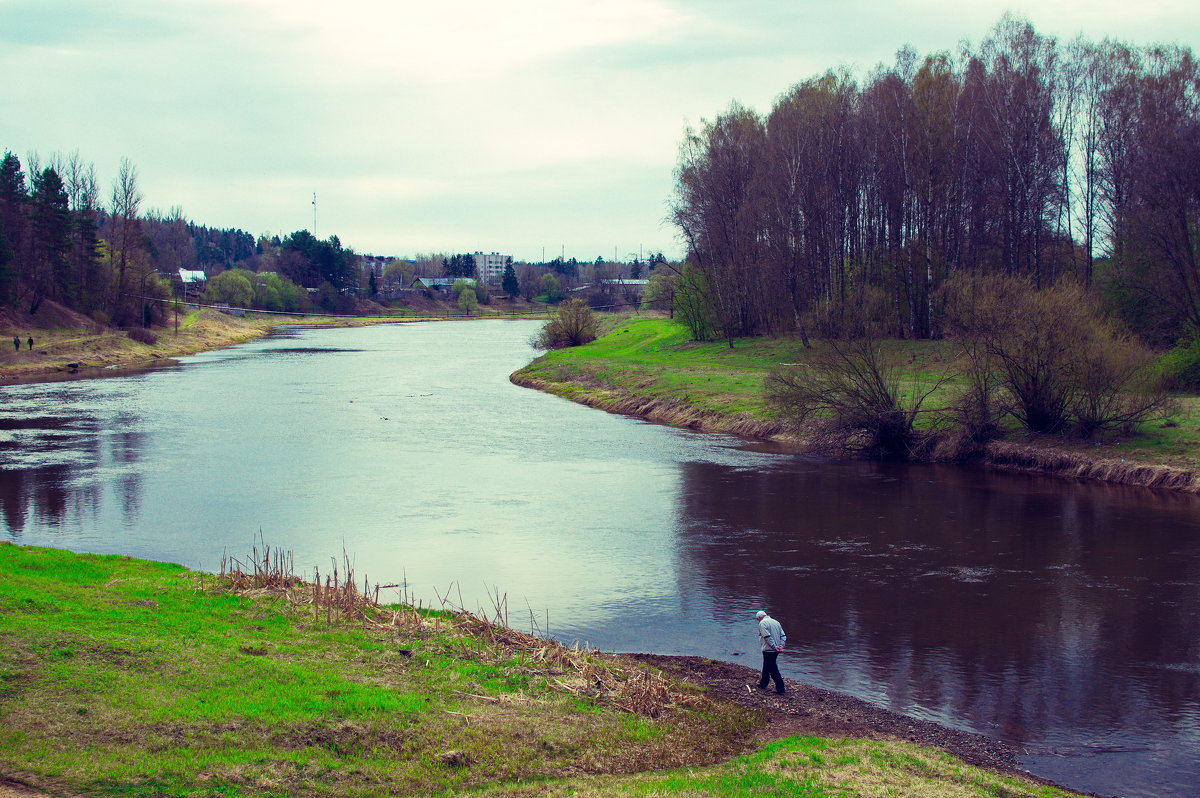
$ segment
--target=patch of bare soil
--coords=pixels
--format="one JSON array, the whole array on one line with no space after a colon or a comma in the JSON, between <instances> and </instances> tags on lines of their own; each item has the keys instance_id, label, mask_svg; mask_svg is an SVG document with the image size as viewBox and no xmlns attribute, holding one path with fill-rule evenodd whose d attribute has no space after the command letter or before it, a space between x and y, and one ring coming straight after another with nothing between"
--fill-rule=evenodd
<instances>
[{"instance_id":1,"label":"patch of bare soil","mask_svg":"<svg viewBox=\"0 0 1200 798\"><path fill-rule=\"evenodd\" d=\"M1024 771L1017 764L1020 751L1012 745L976 734L956 730L873 706L860 699L786 679L787 692L782 695L756 688L761 672L746 666L698 657L648 654L623 654L630 658L653 666L679 679L707 689L706 693L765 712L766 722L756 733L755 742L763 743L791 736L799 736L906 741L943 750L973 765L1004 774L1018 775L1044 784L1060 786Z\"/></svg>"},{"instance_id":2,"label":"patch of bare soil","mask_svg":"<svg viewBox=\"0 0 1200 798\"><path fill-rule=\"evenodd\" d=\"M0 335L7 336L17 335L23 338L33 332L48 329L88 329L96 326L91 318L48 300L41 303L36 314L31 314L22 309L10 307L0 307Z\"/></svg>"},{"instance_id":3,"label":"patch of bare soil","mask_svg":"<svg viewBox=\"0 0 1200 798\"><path fill-rule=\"evenodd\" d=\"M29 787L18 781L0 776L0 798L33 798L36 796L44 796L47 794Z\"/></svg>"}]
</instances>

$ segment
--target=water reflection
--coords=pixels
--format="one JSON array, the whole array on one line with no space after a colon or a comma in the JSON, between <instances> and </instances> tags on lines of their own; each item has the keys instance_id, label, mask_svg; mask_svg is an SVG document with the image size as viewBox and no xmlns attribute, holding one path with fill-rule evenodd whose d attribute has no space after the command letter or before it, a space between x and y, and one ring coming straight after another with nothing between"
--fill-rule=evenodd
<instances>
[{"instance_id":1,"label":"water reflection","mask_svg":"<svg viewBox=\"0 0 1200 798\"><path fill-rule=\"evenodd\" d=\"M790 467L765 470L735 469L709 463L685 463L678 532L683 556L711 589L730 595L763 595L776 616L790 623L793 673L817 684L869 696L894 710L997 736L1036 751L1135 747L1169 729L1180 735L1194 734L1200 715L1200 548L1195 499L967 469L797 460Z\"/></svg>"},{"instance_id":2,"label":"water reflection","mask_svg":"<svg viewBox=\"0 0 1200 798\"><path fill-rule=\"evenodd\" d=\"M28 387L23 393L5 393L0 408L0 523L12 541L19 543L27 526L68 536L94 522L103 514L106 495L116 497L125 525L137 524L142 498L142 477L140 472L147 435L139 415L118 404L109 413L97 415L90 403L85 412L73 412L80 396L89 394L78 385L58 385Z\"/></svg>"}]
</instances>

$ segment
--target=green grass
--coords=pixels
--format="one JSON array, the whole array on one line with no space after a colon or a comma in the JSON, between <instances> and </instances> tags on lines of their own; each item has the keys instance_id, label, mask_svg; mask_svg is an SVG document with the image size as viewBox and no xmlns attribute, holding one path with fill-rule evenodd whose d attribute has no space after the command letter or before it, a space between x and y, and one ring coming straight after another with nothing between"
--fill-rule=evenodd
<instances>
[{"instance_id":1,"label":"green grass","mask_svg":"<svg viewBox=\"0 0 1200 798\"><path fill-rule=\"evenodd\" d=\"M618 658L572 652L529 637L534 646L512 644L513 631L465 622L462 614L396 608L405 623L361 620L316 620L301 585L288 601L277 591L231 592L217 577L190 572L177 565L0 544L0 774L53 794L108 796L629 795L1063 795L980 771L942 754L908 746L847 741L787 740L745 755L747 736L762 719L757 713L706 697L701 689L675 684L655 717L619 708L632 692L598 689L597 684L633 685L646 669Z\"/></svg>"},{"instance_id":2,"label":"green grass","mask_svg":"<svg viewBox=\"0 0 1200 798\"><path fill-rule=\"evenodd\" d=\"M561 667L462 633L443 617L406 631L366 629L360 624L314 622L310 611L268 595L236 595L219 588L213 578L169 564L0 545L0 772L49 790L98 795L372 795L391 791L426 794L504 781L554 778L585 762L595 772L712 761L733 752L754 719L746 712L717 710L710 701L654 719L631 715L597 698L582 709ZM469 767L447 766L438 756L450 750L464 751Z\"/></svg>"},{"instance_id":3,"label":"green grass","mask_svg":"<svg viewBox=\"0 0 1200 798\"><path fill-rule=\"evenodd\" d=\"M733 349L724 342L690 342L686 329L663 318L633 318L614 325L609 333L585 346L548 352L519 373L554 384L553 392L574 399L614 392L685 403L711 415L733 418L743 416L770 423L776 416L763 397L763 383L769 373L784 364L806 363L813 353L791 339L749 338L735 339ZM943 342L889 341L889 356L905 366L901 388L906 397L925 392L956 369L953 351ZM957 383L950 379L932 397L935 403L948 397Z\"/></svg>"},{"instance_id":4,"label":"green grass","mask_svg":"<svg viewBox=\"0 0 1200 798\"><path fill-rule=\"evenodd\" d=\"M709 420L748 418L768 425L776 419L763 394L764 377L782 364L805 363L813 355L792 339L736 338L732 350L723 342L691 342L684 327L662 318L609 319L609 332L586 346L548 352L517 374L538 380L553 393L575 400L610 408L621 399L664 400L697 409ZM1125 458L1145 464L1164 465L1200 471L1200 396L1176 396L1180 412L1172 421L1146 423L1130 434L1111 434L1087 441L1063 437L1021 438L1028 444L1083 453L1103 459ZM930 393L921 408L929 411L949 404L965 384L955 345L948 341L884 341L886 357L899 366L901 394L907 399ZM931 414L921 414L916 427L926 428L932 422ZM1021 435L1014 420L1009 426L1011 435Z\"/></svg>"},{"instance_id":5,"label":"green grass","mask_svg":"<svg viewBox=\"0 0 1200 798\"><path fill-rule=\"evenodd\" d=\"M563 383L564 392L584 392L609 386L651 397L687 402L706 410L732 415L747 413L765 418L770 416L761 396L762 381L771 367L795 357L800 348L792 342L740 338L731 350L722 342L690 342L684 328L661 319L631 319L616 325L612 331L589 345L549 352L521 372L551 382Z\"/></svg>"},{"instance_id":6,"label":"green grass","mask_svg":"<svg viewBox=\"0 0 1200 798\"><path fill-rule=\"evenodd\" d=\"M854 798L858 796L908 796L912 798L1058 798L1072 793L1015 778L982 771L945 754L906 743L793 737L770 743L759 750L718 765L623 776L605 776L526 787L511 785L486 794L512 796L695 796L745 796L791 798Z\"/></svg>"}]
</instances>

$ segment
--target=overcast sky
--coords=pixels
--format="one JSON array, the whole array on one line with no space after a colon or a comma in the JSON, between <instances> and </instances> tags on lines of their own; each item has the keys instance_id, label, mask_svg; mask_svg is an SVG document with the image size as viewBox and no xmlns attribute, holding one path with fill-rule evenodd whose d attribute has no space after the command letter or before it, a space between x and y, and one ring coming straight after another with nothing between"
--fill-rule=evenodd
<instances>
[{"instance_id":1,"label":"overcast sky","mask_svg":"<svg viewBox=\"0 0 1200 798\"><path fill-rule=\"evenodd\" d=\"M686 126L717 115L734 99L763 112L792 84L833 67L848 65L859 77L909 43L922 55L982 40L1006 10L1027 17L1039 32L1059 39L1115 37L1136 44L1175 42L1200 50L1200 15L1194 0L1018 0L905 0L896 3L841 0L153 0L0 0L0 147L21 157L78 151L108 187L124 155L138 167L147 209L181 206L186 217L210 226L283 234L314 227L312 196L317 195L316 234L335 235L361 253L403 255L439 251L495 251L535 260L560 254L587 259L661 250L678 255L682 247L665 218L678 148Z\"/></svg>"}]
</instances>

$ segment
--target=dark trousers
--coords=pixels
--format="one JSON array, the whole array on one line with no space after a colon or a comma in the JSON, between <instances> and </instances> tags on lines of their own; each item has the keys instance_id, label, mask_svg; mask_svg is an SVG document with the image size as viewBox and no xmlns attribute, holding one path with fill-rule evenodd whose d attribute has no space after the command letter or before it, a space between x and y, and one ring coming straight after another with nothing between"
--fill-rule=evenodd
<instances>
[{"instance_id":1,"label":"dark trousers","mask_svg":"<svg viewBox=\"0 0 1200 798\"><path fill-rule=\"evenodd\" d=\"M778 652L772 651L768 652L763 652L763 661L762 676L758 686L762 689L767 688L772 678L774 680L776 692L782 695L785 691L783 679L777 664Z\"/></svg>"}]
</instances>

